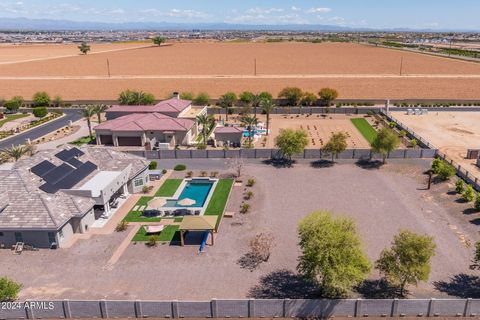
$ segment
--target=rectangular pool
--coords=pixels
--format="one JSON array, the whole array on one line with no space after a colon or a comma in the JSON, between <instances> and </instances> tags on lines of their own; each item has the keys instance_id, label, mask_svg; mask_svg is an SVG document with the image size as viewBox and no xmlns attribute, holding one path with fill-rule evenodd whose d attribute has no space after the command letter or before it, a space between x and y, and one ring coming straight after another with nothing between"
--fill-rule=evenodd
<instances>
[{"instance_id":1,"label":"rectangular pool","mask_svg":"<svg viewBox=\"0 0 480 320\"><path fill-rule=\"evenodd\" d=\"M162 207L167 207L171 208L176 207L181 207L185 208L194 207L203 207L214 184L214 181L210 181L205 179L193 179L187 182L185 186L176 200L167 200L166 204ZM194 200L196 203L188 206L179 204L178 202L187 198Z\"/></svg>"}]
</instances>

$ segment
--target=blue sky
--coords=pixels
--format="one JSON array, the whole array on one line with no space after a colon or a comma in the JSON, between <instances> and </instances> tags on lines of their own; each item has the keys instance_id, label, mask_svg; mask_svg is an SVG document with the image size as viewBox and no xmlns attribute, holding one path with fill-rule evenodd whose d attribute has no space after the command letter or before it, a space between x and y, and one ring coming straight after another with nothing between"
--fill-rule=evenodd
<instances>
[{"instance_id":1,"label":"blue sky","mask_svg":"<svg viewBox=\"0 0 480 320\"><path fill-rule=\"evenodd\" d=\"M294 1L270 0L259 1L245 0L230 1L226 0L178 0L174 1L154 0L84 0L80 1L62 0L0 0L0 17L17 17L59 19L82 21L128 22L143 21L200 23L205 22L219 22L253 24L325 24L357 27L388 28L404 27L415 28L450 29L471 29L480 30L480 0L316 0L298 0Z\"/></svg>"}]
</instances>

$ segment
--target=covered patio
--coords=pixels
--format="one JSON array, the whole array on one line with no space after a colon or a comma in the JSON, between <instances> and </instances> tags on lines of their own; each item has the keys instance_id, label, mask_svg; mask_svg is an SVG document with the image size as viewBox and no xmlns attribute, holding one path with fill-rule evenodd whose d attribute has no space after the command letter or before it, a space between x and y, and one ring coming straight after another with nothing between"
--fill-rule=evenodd
<instances>
[{"instance_id":1,"label":"covered patio","mask_svg":"<svg viewBox=\"0 0 480 320\"><path fill-rule=\"evenodd\" d=\"M179 228L180 232L180 236L181 246L185 246L185 233L189 231L205 231L210 233L211 237L211 245L214 246L214 233L216 230L217 216L208 216L202 215L204 216L185 216L182 221Z\"/></svg>"}]
</instances>

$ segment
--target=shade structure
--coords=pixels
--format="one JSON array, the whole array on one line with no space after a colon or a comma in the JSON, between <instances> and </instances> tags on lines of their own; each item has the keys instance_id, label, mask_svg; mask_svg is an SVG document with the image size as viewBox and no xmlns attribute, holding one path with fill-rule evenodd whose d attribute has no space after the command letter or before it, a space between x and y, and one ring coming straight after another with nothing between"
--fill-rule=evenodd
<instances>
[{"instance_id":1,"label":"shade structure","mask_svg":"<svg viewBox=\"0 0 480 320\"><path fill-rule=\"evenodd\" d=\"M216 229L216 225L218 217L214 215L208 216L202 215L204 216L185 216L182 221L179 228L180 232L181 246L184 246L184 236L187 231L205 231L211 233L211 245L214 245L214 233Z\"/></svg>"},{"instance_id":2,"label":"shade structure","mask_svg":"<svg viewBox=\"0 0 480 320\"><path fill-rule=\"evenodd\" d=\"M164 198L154 198L148 202L148 209L153 209L160 210L166 203L166 199Z\"/></svg>"},{"instance_id":3,"label":"shade structure","mask_svg":"<svg viewBox=\"0 0 480 320\"><path fill-rule=\"evenodd\" d=\"M179 205L184 206L191 206L195 204L196 202L195 200L188 198L184 198L186 199L183 199L179 201L178 202Z\"/></svg>"},{"instance_id":4,"label":"shade structure","mask_svg":"<svg viewBox=\"0 0 480 320\"><path fill-rule=\"evenodd\" d=\"M164 225L158 225L154 226L147 226L146 225L145 230L147 234L159 233L164 230Z\"/></svg>"}]
</instances>

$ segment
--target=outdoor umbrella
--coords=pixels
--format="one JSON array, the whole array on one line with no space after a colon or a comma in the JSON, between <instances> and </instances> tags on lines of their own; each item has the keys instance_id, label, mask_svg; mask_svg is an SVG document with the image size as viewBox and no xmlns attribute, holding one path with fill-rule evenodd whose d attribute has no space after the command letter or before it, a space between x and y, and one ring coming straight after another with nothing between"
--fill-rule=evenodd
<instances>
[{"instance_id":1,"label":"outdoor umbrella","mask_svg":"<svg viewBox=\"0 0 480 320\"><path fill-rule=\"evenodd\" d=\"M166 203L166 199L164 198L155 198L148 202L148 208L150 209L154 209L158 210L162 208Z\"/></svg>"},{"instance_id":2,"label":"outdoor umbrella","mask_svg":"<svg viewBox=\"0 0 480 320\"><path fill-rule=\"evenodd\" d=\"M179 201L178 202L179 205L186 206L191 206L195 204L196 202L195 200L188 198L184 198L186 199L183 199Z\"/></svg>"}]
</instances>

